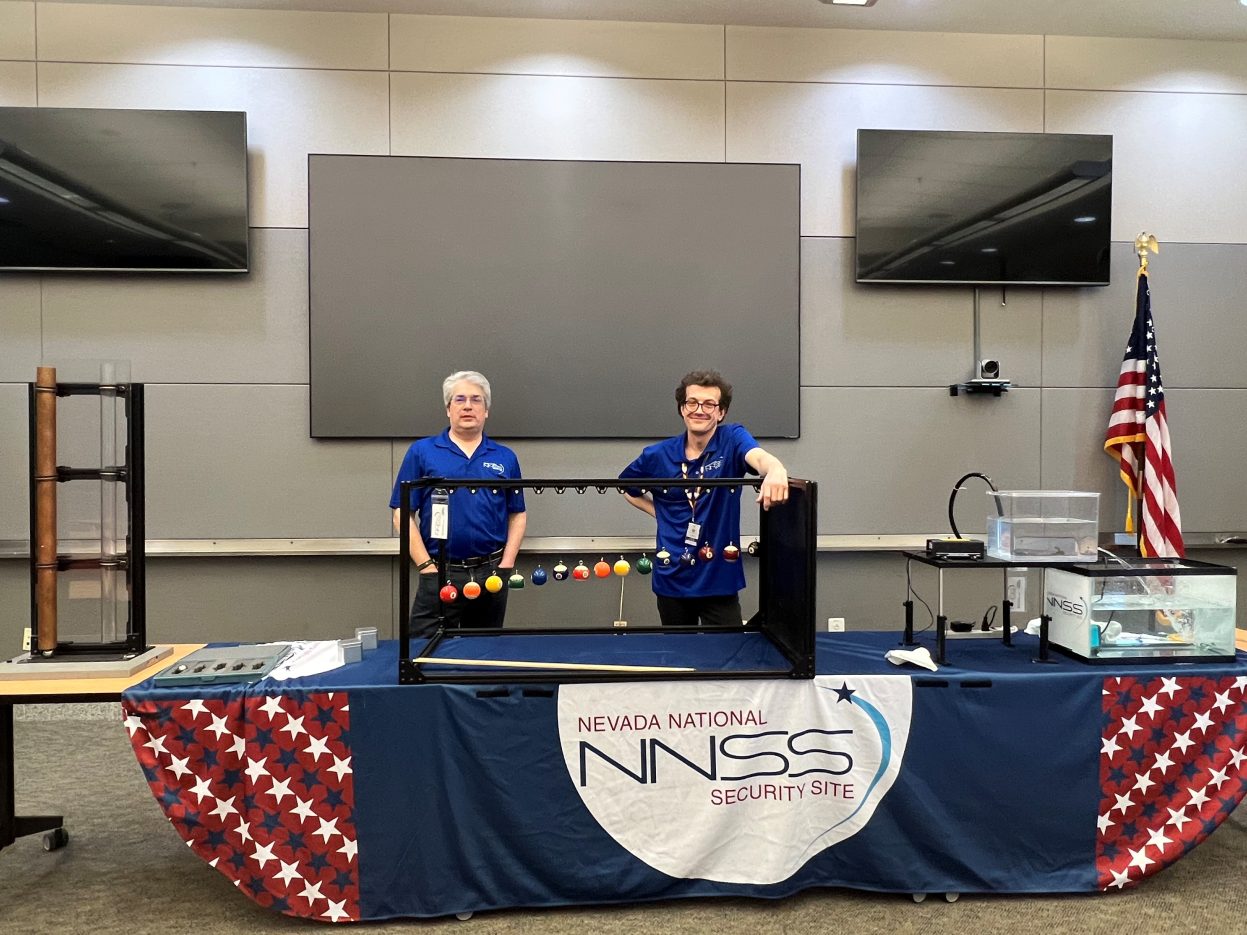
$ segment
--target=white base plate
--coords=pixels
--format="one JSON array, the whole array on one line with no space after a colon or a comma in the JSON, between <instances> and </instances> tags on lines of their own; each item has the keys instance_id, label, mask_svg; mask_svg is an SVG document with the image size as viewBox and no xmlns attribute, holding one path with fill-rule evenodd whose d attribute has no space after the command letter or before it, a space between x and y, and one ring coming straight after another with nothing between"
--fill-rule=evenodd
<instances>
[{"instance_id":1,"label":"white base plate","mask_svg":"<svg viewBox=\"0 0 1247 935\"><path fill-rule=\"evenodd\" d=\"M0 662L0 679L106 678L132 675L172 653L174 647L168 645L153 647L146 651L128 658L120 658L113 660L75 660L71 657L49 661L32 661L31 654L27 653L5 662Z\"/></svg>"}]
</instances>

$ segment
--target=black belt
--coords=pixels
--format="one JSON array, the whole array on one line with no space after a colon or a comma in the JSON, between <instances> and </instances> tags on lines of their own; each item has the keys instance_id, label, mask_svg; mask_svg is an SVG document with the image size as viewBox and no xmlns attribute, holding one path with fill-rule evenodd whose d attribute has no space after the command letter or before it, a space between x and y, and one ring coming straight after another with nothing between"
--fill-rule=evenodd
<instances>
[{"instance_id":1,"label":"black belt","mask_svg":"<svg viewBox=\"0 0 1247 935\"><path fill-rule=\"evenodd\" d=\"M503 549L499 549L494 552L484 556L469 557L458 561L451 561L447 563L447 568L455 570L470 570L494 564L502 557Z\"/></svg>"}]
</instances>

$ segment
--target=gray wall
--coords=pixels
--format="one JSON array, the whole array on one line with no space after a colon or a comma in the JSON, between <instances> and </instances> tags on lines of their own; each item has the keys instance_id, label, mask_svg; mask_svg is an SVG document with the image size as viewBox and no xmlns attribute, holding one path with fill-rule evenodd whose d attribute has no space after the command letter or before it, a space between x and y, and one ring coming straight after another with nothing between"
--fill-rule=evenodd
<instances>
[{"instance_id":1,"label":"gray wall","mask_svg":"<svg viewBox=\"0 0 1247 935\"><path fill-rule=\"evenodd\" d=\"M1247 187L1233 130L1247 120L1244 44L1012 35L960 35L335 13L177 10L155 7L49 3L0 1L0 105L242 109L249 116L255 270L249 277L7 276L0 280L0 540L27 537L25 386L38 364L122 358L148 387L148 536L157 540L376 539L390 535L387 495L407 441L314 441L309 437L306 167L309 152L520 158L800 163L802 170L801 438L771 445L795 474L820 481L823 536L912 535L944 532L947 488L965 470L985 470L1002 486L1101 490L1103 529L1121 525L1124 491L1100 446L1133 307L1133 236L1148 228L1163 244L1151 267L1185 528L1194 540L1247 529L1247 504L1234 470L1247 444L1239 413L1247 400L1246 321L1236 307L1247 253ZM1016 385L1003 399L950 397L946 386L970 376L973 302L969 288L862 288L851 282L853 138L859 126L1106 133L1115 135L1114 284L1104 289L1048 289L982 293L983 349ZM394 562L386 556L152 558L149 573L150 634L157 639L234 639L342 634L364 623L393 628ZM818 617L846 616L850 626L887 625L903 597L903 562L895 553L863 551L820 555ZM534 501L529 536L644 535L644 517L615 500L593 506L575 497ZM640 448L634 441L516 442L528 476L615 474ZM566 590L517 594L514 619L570 622L614 610L602 590ZM25 564L0 560L0 651L14 650L27 609ZM964 531L982 528L983 498L971 488L958 505ZM629 579L626 614L635 621L652 612L640 581ZM541 369L578 352L573 334L551 343ZM995 585L964 598L976 614ZM498 401L525 394L523 386L497 386ZM1237 561L1238 552L1215 551L1200 556Z\"/></svg>"}]
</instances>

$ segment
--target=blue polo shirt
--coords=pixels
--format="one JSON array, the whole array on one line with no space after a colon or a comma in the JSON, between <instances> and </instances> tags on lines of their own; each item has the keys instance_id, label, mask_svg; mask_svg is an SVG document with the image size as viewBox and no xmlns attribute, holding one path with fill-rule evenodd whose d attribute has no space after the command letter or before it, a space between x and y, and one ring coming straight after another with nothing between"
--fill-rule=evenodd
<instances>
[{"instance_id":1,"label":"blue polo shirt","mask_svg":"<svg viewBox=\"0 0 1247 935\"><path fill-rule=\"evenodd\" d=\"M391 509L401 505L401 482L427 477L488 480L521 478L519 463L514 451L483 436L471 459L452 441L447 427L440 435L419 439L408 448L397 475L390 502ZM455 561L487 555L506 545L508 514L525 512L524 494L520 489L491 492L488 487L480 487L473 493L467 488L456 489L451 493L449 505L449 537L446 544L448 560ZM428 506L433 488L412 489L411 510L419 515L419 530L431 555L437 556L437 542L430 540L432 510Z\"/></svg>"},{"instance_id":2,"label":"blue polo shirt","mask_svg":"<svg viewBox=\"0 0 1247 935\"><path fill-rule=\"evenodd\" d=\"M671 552L671 564L665 567L655 560L652 586L656 594L669 597L704 597L736 595L746 585L741 561L727 562L722 557L722 549L729 544L740 545L740 506L741 488L713 487L701 490L694 509L686 495L693 488L670 488L665 495L659 490L652 491L657 522L657 549ZM681 466L685 464L688 478L742 477L756 472L745 463L745 454L760 445L741 424L726 423L719 426L701 456L691 460L685 458L686 435L681 434L649 446L619 475L621 479L642 478L683 478ZM686 548L694 552L707 542L715 549L715 558L705 563L699 557L692 566L683 566L678 559ZM688 524L693 516L702 527L697 546L687 546L685 540ZM640 490L629 490L635 496Z\"/></svg>"}]
</instances>

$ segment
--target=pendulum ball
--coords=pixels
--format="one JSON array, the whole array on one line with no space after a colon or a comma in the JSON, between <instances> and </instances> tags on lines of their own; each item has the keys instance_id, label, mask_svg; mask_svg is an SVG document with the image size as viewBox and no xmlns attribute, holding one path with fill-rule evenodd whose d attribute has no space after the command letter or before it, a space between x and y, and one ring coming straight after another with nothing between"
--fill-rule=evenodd
<instances>
[{"instance_id":1,"label":"pendulum ball","mask_svg":"<svg viewBox=\"0 0 1247 935\"><path fill-rule=\"evenodd\" d=\"M602 578L610 576L611 572L611 566L603 559L594 565L594 572L597 577Z\"/></svg>"},{"instance_id":2,"label":"pendulum ball","mask_svg":"<svg viewBox=\"0 0 1247 935\"><path fill-rule=\"evenodd\" d=\"M698 551L698 557L700 557L703 562L708 562L714 559L715 552L712 546L707 541Z\"/></svg>"},{"instance_id":3,"label":"pendulum ball","mask_svg":"<svg viewBox=\"0 0 1247 935\"><path fill-rule=\"evenodd\" d=\"M619 560L614 563L613 570L616 575L622 577L628 575L631 569L631 565L621 556Z\"/></svg>"},{"instance_id":4,"label":"pendulum ball","mask_svg":"<svg viewBox=\"0 0 1247 935\"><path fill-rule=\"evenodd\" d=\"M503 580L495 571L489 575L485 582L485 589L491 593L497 593L503 589Z\"/></svg>"},{"instance_id":5,"label":"pendulum ball","mask_svg":"<svg viewBox=\"0 0 1247 935\"><path fill-rule=\"evenodd\" d=\"M517 571L514 571L508 580L508 587L511 589L522 589L525 585L525 577Z\"/></svg>"},{"instance_id":6,"label":"pendulum ball","mask_svg":"<svg viewBox=\"0 0 1247 935\"><path fill-rule=\"evenodd\" d=\"M481 585L474 580L471 580L464 584L462 591L463 596L469 600L475 599L480 596L482 590Z\"/></svg>"},{"instance_id":7,"label":"pendulum ball","mask_svg":"<svg viewBox=\"0 0 1247 935\"><path fill-rule=\"evenodd\" d=\"M532 573L531 580L534 586L543 586L547 581L547 573L539 564Z\"/></svg>"},{"instance_id":8,"label":"pendulum ball","mask_svg":"<svg viewBox=\"0 0 1247 935\"><path fill-rule=\"evenodd\" d=\"M443 603L452 603L458 598L458 591L452 583L448 583L440 589L439 596Z\"/></svg>"},{"instance_id":9,"label":"pendulum ball","mask_svg":"<svg viewBox=\"0 0 1247 935\"><path fill-rule=\"evenodd\" d=\"M732 562L738 561L740 557L740 550L736 545L729 543L723 550L722 555L725 561Z\"/></svg>"},{"instance_id":10,"label":"pendulum ball","mask_svg":"<svg viewBox=\"0 0 1247 935\"><path fill-rule=\"evenodd\" d=\"M639 574L643 575L647 575L651 573L653 568L653 564L647 556L643 555L636 563L636 569Z\"/></svg>"},{"instance_id":11,"label":"pendulum ball","mask_svg":"<svg viewBox=\"0 0 1247 935\"><path fill-rule=\"evenodd\" d=\"M575 567L572 572L572 575L575 580L587 580L590 576L590 570L581 560Z\"/></svg>"}]
</instances>

